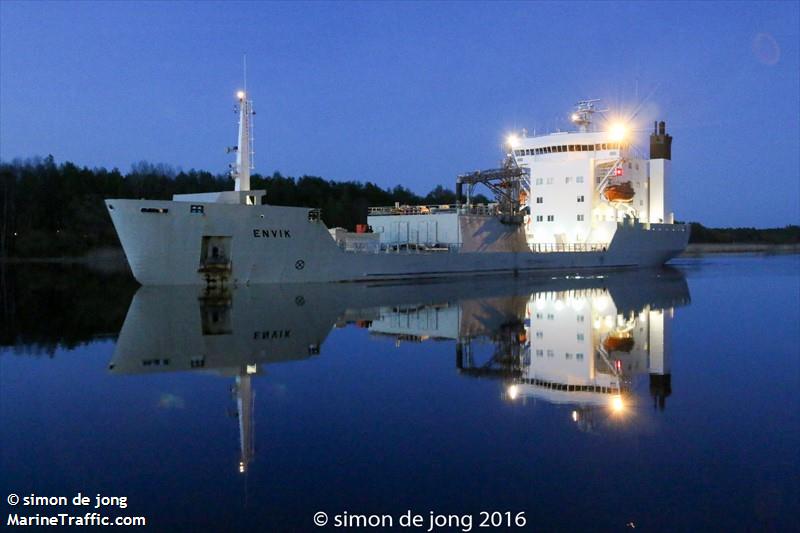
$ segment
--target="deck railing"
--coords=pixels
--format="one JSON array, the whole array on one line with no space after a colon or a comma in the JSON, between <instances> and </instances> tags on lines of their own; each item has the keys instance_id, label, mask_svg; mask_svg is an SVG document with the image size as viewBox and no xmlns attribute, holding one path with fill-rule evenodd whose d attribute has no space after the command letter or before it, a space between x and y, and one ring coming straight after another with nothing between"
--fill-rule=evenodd
<instances>
[{"instance_id":1,"label":"deck railing","mask_svg":"<svg viewBox=\"0 0 800 533\"><path fill-rule=\"evenodd\" d=\"M529 245L532 252L541 253L564 252L587 252L606 251L608 246L606 243L533 243Z\"/></svg>"},{"instance_id":2,"label":"deck railing","mask_svg":"<svg viewBox=\"0 0 800 533\"><path fill-rule=\"evenodd\" d=\"M406 254L429 253L456 253L461 251L461 244L440 244L436 246L430 246L408 242L380 243L375 241L367 243L354 243L342 241L338 246L346 252L359 253L397 253ZM528 251L532 253L559 253L603 252L607 250L609 244L601 243L534 243L529 245Z\"/></svg>"},{"instance_id":3,"label":"deck railing","mask_svg":"<svg viewBox=\"0 0 800 533\"><path fill-rule=\"evenodd\" d=\"M453 213L487 215L493 215L497 214L497 204L475 204L458 206L454 204L440 204L438 205L403 205L372 207L368 207L368 216L375 216L398 215L422 215L442 213Z\"/></svg>"}]
</instances>

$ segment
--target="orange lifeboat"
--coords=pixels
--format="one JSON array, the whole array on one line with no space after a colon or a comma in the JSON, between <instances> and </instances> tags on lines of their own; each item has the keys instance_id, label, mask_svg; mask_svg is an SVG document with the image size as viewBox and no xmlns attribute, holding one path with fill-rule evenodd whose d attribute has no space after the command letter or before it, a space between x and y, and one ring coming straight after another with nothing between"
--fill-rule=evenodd
<instances>
[{"instance_id":1,"label":"orange lifeboat","mask_svg":"<svg viewBox=\"0 0 800 533\"><path fill-rule=\"evenodd\" d=\"M603 346L607 352L620 351L629 353L634 348L634 339L630 336L615 336L609 335L603 342Z\"/></svg>"},{"instance_id":2,"label":"orange lifeboat","mask_svg":"<svg viewBox=\"0 0 800 533\"><path fill-rule=\"evenodd\" d=\"M632 201L635 193L630 181L617 184L608 184L603 191L603 193L607 200L611 202L623 202L627 203Z\"/></svg>"}]
</instances>

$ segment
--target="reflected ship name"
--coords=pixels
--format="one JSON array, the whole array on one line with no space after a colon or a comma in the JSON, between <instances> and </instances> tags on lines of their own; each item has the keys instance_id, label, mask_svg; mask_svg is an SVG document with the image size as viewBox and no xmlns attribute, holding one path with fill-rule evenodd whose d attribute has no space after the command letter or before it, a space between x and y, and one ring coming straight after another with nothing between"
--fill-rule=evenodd
<instances>
[{"instance_id":1,"label":"reflected ship name","mask_svg":"<svg viewBox=\"0 0 800 533\"><path fill-rule=\"evenodd\" d=\"M253 340L269 340L286 339L290 338L291 334L291 330L289 328L284 330L273 330L255 331L253 335Z\"/></svg>"}]
</instances>

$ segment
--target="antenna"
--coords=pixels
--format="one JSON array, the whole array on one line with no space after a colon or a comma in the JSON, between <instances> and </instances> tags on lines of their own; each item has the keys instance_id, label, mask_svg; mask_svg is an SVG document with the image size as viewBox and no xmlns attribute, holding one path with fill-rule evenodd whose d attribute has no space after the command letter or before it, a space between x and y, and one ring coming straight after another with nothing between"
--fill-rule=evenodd
<instances>
[{"instance_id":1,"label":"antenna","mask_svg":"<svg viewBox=\"0 0 800 533\"><path fill-rule=\"evenodd\" d=\"M243 76L244 88L237 93L239 105L239 124L238 143L236 149L236 162L232 174L235 180L235 191L250 191L250 173L254 168L253 157L254 153L253 134L253 106L247 88L247 71L246 54L243 54Z\"/></svg>"}]
</instances>

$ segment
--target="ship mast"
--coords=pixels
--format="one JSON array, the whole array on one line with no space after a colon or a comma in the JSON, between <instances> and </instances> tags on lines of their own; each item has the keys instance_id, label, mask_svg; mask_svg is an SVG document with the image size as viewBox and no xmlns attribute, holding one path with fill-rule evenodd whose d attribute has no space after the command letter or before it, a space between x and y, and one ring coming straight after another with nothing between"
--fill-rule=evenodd
<instances>
[{"instance_id":1,"label":"ship mast","mask_svg":"<svg viewBox=\"0 0 800 533\"><path fill-rule=\"evenodd\" d=\"M601 110L596 109L596 103L600 101L599 99L588 99L577 102L575 110L571 116L571 121L578 126L580 132L588 132L593 122L593 117L594 113L603 113L607 111L607 109Z\"/></svg>"},{"instance_id":2,"label":"ship mast","mask_svg":"<svg viewBox=\"0 0 800 533\"><path fill-rule=\"evenodd\" d=\"M239 116L238 145L231 150L236 152L236 162L231 171L231 174L235 181L235 191L250 191L250 174L253 169L253 147L252 128L253 130L252 117L254 114L252 103L247 92L246 81L246 55L244 61L244 89L237 92Z\"/></svg>"}]
</instances>

